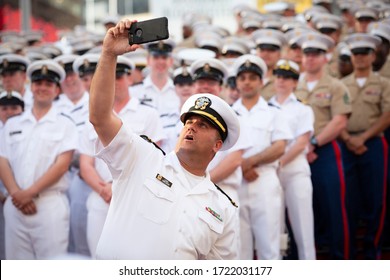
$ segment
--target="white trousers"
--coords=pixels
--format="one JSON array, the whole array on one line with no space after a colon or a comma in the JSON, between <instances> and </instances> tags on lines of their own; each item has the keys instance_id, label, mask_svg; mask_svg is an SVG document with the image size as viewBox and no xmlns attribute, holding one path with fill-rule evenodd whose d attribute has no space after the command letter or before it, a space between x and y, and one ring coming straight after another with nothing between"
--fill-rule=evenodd
<instances>
[{"instance_id":1,"label":"white trousers","mask_svg":"<svg viewBox=\"0 0 390 280\"><path fill-rule=\"evenodd\" d=\"M59 192L48 191L47 193L41 194L38 198L34 199L37 209L37 213L33 215L25 215L14 206L10 198L7 199L4 206L5 226L6 258L12 260L18 260L43 259L54 258L65 255L67 252L69 232L69 203L66 195Z\"/></svg>"},{"instance_id":2,"label":"white trousers","mask_svg":"<svg viewBox=\"0 0 390 280\"><path fill-rule=\"evenodd\" d=\"M88 216L87 217L87 240L89 248L90 253L92 258L95 259L96 255L96 250L104 225L109 208L109 204L104 201L100 196L100 195L95 192L91 192L88 198L87 203Z\"/></svg>"},{"instance_id":3,"label":"white trousers","mask_svg":"<svg viewBox=\"0 0 390 280\"><path fill-rule=\"evenodd\" d=\"M310 175L310 168L305 157L300 156L289 164L279 170L278 174L284 193L284 201L287 208L288 217L291 225L298 250L299 259L308 260L312 260L316 259L314 235L314 223L312 201L312 183Z\"/></svg>"},{"instance_id":4,"label":"white trousers","mask_svg":"<svg viewBox=\"0 0 390 280\"><path fill-rule=\"evenodd\" d=\"M241 248L241 259L253 259L253 253L255 248L258 259L268 260L273 259L281 259L280 250L281 228L282 206L282 190L274 167L265 167L257 169L259 176L256 180L250 183L244 180L239 192L240 208L239 206L240 222Z\"/></svg>"}]
</instances>

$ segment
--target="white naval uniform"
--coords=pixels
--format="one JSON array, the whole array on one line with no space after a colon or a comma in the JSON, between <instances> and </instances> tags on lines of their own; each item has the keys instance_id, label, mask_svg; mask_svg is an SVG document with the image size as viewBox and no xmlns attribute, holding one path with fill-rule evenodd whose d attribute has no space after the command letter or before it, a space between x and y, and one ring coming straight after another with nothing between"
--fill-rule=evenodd
<instances>
[{"instance_id":1,"label":"white naval uniform","mask_svg":"<svg viewBox=\"0 0 390 280\"><path fill-rule=\"evenodd\" d=\"M207 169L212 171L216 167L231 153L241 150L245 151L246 149L251 148L252 142L245 128L240 128L240 134L236 144L231 148L227 150L218 152L210 163ZM241 165L235 171L226 178L220 182L215 182L221 189L227 193L238 206L240 205L239 200L238 194L238 190L241 186L243 179Z\"/></svg>"},{"instance_id":2,"label":"white naval uniform","mask_svg":"<svg viewBox=\"0 0 390 280\"><path fill-rule=\"evenodd\" d=\"M53 106L43 118L37 121L30 110L25 111L22 115L11 118L7 121L3 131L3 135L6 144L1 146L1 153L9 162L17 184L22 189L28 188L48 170L61 153L77 149L78 136L73 122L67 117L59 114ZM37 208L37 213L33 215L23 215L8 198L4 206L6 247L6 259L44 259L67 253L69 226L69 205L65 192L69 184L67 176L65 175L49 188L40 193L34 200Z\"/></svg>"},{"instance_id":3,"label":"white naval uniform","mask_svg":"<svg viewBox=\"0 0 390 280\"><path fill-rule=\"evenodd\" d=\"M175 147L178 139L183 128L183 124L181 120L180 119L180 112L178 108L176 113L177 115L176 123L169 130L165 129L165 133L166 137L163 142L162 145L162 149L163 149L165 153L169 153L175 150Z\"/></svg>"},{"instance_id":4,"label":"white naval uniform","mask_svg":"<svg viewBox=\"0 0 390 280\"><path fill-rule=\"evenodd\" d=\"M232 200L239 208L240 206L238 191L241 186L243 178L242 173L242 169L240 165L227 177L221 181L215 182ZM210 171L217 167L229 154L240 150L244 151L251 146L251 141L245 129L240 128L240 134L236 144L230 149L218 152L208 166L207 170ZM237 229L239 237L238 240L240 245L241 238L239 233L240 229ZM239 211L237 211L237 219L240 219L239 215ZM239 254L239 259L241 258ZM238 246L241 248L241 245Z\"/></svg>"},{"instance_id":5,"label":"white naval uniform","mask_svg":"<svg viewBox=\"0 0 390 280\"><path fill-rule=\"evenodd\" d=\"M70 185L67 192L70 205L70 226L69 247L68 249L70 253L76 253L81 255L90 256L90 253L87 241L87 210L86 205L87 199L91 192L90 188L79 176L78 160L79 158L79 146L74 155L74 161L77 163L76 166L71 166L69 173L70 173ZM60 94L59 99L54 102L53 104L59 112L62 112L71 117L75 124L80 137L85 128L87 123L89 123L89 94L85 91L81 99L75 104L64 93Z\"/></svg>"},{"instance_id":6,"label":"white naval uniform","mask_svg":"<svg viewBox=\"0 0 390 280\"><path fill-rule=\"evenodd\" d=\"M170 135L175 128L176 124L180 117L180 112L177 110L180 106L180 100L176 93L174 85L172 79L169 78L168 81L161 91L153 83L149 75L144 79L143 84L135 86L130 88L131 95L138 98L141 102L147 105L154 107L158 111L163 127L167 139L169 134ZM165 151L170 151L174 148L174 144L170 143L167 141L163 141L161 148Z\"/></svg>"},{"instance_id":7,"label":"white naval uniform","mask_svg":"<svg viewBox=\"0 0 390 280\"><path fill-rule=\"evenodd\" d=\"M75 105L64 93L60 94L59 99L53 103L59 112L62 112L71 117L75 123L77 127L78 132L84 131L84 125L89 122L88 117L89 119L89 96L88 92L84 92L82 97Z\"/></svg>"},{"instance_id":8,"label":"white naval uniform","mask_svg":"<svg viewBox=\"0 0 390 280\"><path fill-rule=\"evenodd\" d=\"M256 249L257 259L280 259L281 225L282 212L283 205L282 201L283 197L281 186L277 174L277 160L275 162L259 166L255 169L259 176L255 181L249 182L243 179L242 185L239 190L240 210L241 257L244 259L252 259L254 249ZM252 147L246 150L243 157L247 158L260 152L269 147L274 141L292 139L292 134L280 109L268 105L261 96L256 104L249 112L244 105L241 98L234 103L232 108L238 113L241 127L245 127L250 130L252 142Z\"/></svg>"},{"instance_id":9,"label":"white naval uniform","mask_svg":"<svg viewBox=\"0 0 390 280\"><path fill-rule=\"evenodd\" d=\"M307 259L311 260L316 259L314 236L314 223L312 201L312 187L310 167L306 157L307 149L289 163L278 170L278 174L284 193L285 203L288 210L288 215L296 242L298 249L299 259ZM300 102L293 93L281 104L278 103L275 97L272 97L269 102L281 108L288 117L288 124L293 134L293 139L288 142L286 152L292 147L298 137L308 132L314 133L314 113L310 107Z\"/></svg>"},{"instance_id":10,"label":"white naval uniform","mask_svg":"<svg viewBox=\"0 0 390 280\"><path fill-rule=\"evenodd\" d=\"M137 135L146 135L154 141L158 142L164 137L160 120L156 110L148 106L140 104L139 100L136 98L131 98L127 104L118 115L121 119L126 127L130 127ZM93 258L95 257L96 248L105 222L109 206L98 193L92 191L89 196L87 202L88 217L87 222L87 238L89 249ZM88 124L81 138L80 145L80 153L93 157L94 155L94 145L98 137L92 125ZM95 169L103 181L107 183L113 181L110 171L104 161L98 158L95 158Z\"/></svg>"},{"instance_id":11,"label":"white naval uniform","mask_svg":"<svg viewBox=\"0 0 390 280\"><path fill-rule=\"evenodd\" d=\"M237 259L238 242L237 237L238 220L235 207L231 203L215 186L209 179L209 174L198 184L192 188L175 153L163 156L162 152L146 141L122 126L120 130L111 143L104 148L97 141L96 149L99 157L105 160L109 167L114 178L113 189L113 195L105 225L98 245L96 257L100 259L181 259L185 260L202 259Z\"/></svg>"}]
</instances>

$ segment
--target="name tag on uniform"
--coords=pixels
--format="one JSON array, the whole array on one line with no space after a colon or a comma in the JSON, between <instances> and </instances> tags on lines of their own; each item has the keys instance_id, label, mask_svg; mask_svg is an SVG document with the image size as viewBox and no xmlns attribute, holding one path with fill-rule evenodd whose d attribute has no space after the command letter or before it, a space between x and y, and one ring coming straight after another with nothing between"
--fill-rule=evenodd
<instances>
[{"instance_id":1,"label":"name tag on uniform","mask_svg":"<svg viewBox=\"0 0 390 280\"><path fill-rule=\"evenodd\" d=\"M23 132L20 130L16 131L12 131L8 134L11 136L18 134L21 134Z\"/></svg>"},{"instance_id":2,"label":"name tag on uniform","mask_svg":"<svg viewBox=\"0 0 390 280\"><path fill-rule=\"evenodd\" d=\"M172 182L171 182L167 179L161 175L159 174L157 174L156 177L157 181L158 180L167 186L170 187L172 186Z\"/></svg>"}]
</instances>

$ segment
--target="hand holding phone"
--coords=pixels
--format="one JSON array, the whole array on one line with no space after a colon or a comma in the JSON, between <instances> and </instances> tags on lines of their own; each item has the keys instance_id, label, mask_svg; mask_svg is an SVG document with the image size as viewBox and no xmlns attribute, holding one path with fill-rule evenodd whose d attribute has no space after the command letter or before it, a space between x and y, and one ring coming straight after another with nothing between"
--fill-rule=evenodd
<instances>
[{"instance_id":1,"label":"hand holding phone","mask_svg":"<svg viewBox=\"0 0 390 280\"><path fill-rule=\"evenodd\" d=\"M139 22L133 22L129 30L128 35L129 43L130 45L135 44L140 44L167 39L169 37L168 24L168 19L165 17L162 17L153 19Z\"/></svg>"}]
</instances>

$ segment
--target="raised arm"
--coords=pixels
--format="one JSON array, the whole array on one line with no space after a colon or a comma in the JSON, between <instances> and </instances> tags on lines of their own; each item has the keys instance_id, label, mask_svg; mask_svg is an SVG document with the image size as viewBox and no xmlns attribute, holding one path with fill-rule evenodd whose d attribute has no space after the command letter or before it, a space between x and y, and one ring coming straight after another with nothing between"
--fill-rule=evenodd
<instances>
[{"instance_id":1,"label":"raised arm","mask_svg":"<svg viewBox=\"0 0 390 280\"><path fill-rule=\"evenodd\" d=\"M115 89L115 80L116 60L118 55L135 50L140 46L136 45L129 46L128 41L128 29L130 28L132 21L128 20L122 20L114 27L108 30L104 39L102 52L96 71L92 80L89 105L89 118L95 129L100 139L104 146L108 145L118 132L122 124L121 120L113 113L113 108Z\"/></svg>"}]
</instances>

